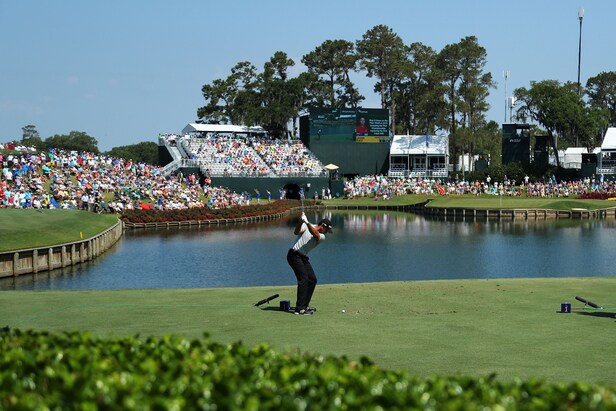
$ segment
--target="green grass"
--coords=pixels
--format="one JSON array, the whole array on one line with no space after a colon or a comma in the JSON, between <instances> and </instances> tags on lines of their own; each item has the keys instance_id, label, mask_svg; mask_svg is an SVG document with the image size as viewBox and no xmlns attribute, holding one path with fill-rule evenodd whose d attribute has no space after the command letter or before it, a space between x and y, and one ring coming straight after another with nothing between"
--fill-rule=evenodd
<instances>
[{"instance_id":1,"label":"green grass","mask_svg":"<svg viewBox=\"0 0 616 411\"><path fill-rule=\"evenodd\" d=\"M38 211L34 209L0 209L0 251L4 251L47 246L76 241L91 237L107 229L117 222L118 216L107 214L98 214L91 212L56 209Z\"/></svg>"},{"instance_id":2,"label":"green grass","mask_svg":"<svg viewBox=\"0 0 616 411\"><path fill-rule=\"evenodd\" d=\"M430 198L434 198L437 196L415 195L405 195L401 196L395 196L388 200L375 200L374 198L362 197L352 199L340 198L334 198L330 200L319 200L325 205L333 205L344 206L348 205L353 206L366 206L389 205L396 205L394 206L414 204L423 202Z\"/></svg>"},{"instance_id":3,"label":"green grass","mask_svg":"<svg viewBox=\"0 0 616 411\"><path fill-rule=\"evenodd\" d=\"M318 311L314 316L297 316L275 310L281 298L294 301L295 287L89 291L4 291L0 303L0 326L55 331L88 330L99 336L160 335L173 334L197 338L207 331L216 342L242 341L250 347L265 341L281 352L299 351L327 355L343 355L355 360L365 354L383 368L406 369L416 376L447 375L485 376L493 372L502 380L537 377L553 382L581 381L613 384L616 353L612 346L616 334L615 311L585 311L573 297L579 295L609 307L616 307L616 278L562 278L558 279L513 279L461 280L319 285L312 300ZM280 293L281 297L272 303L271 309L254 308L251 304L274 293ZM560 302L572 302L575 312L571 314L559 314Z\"/></svg>"},{"instance_id":4,"label":"green grass","mask_svg":"<svg viewBox=\"0 0 616 411\"><path fill-rule=\"evenodd\" d=\"M324 200L323 203L327 205L342 205L365 206L388 205L399 205L416 204L431 199L429 207L455 208L502 209L543 209L570 210L574 208L580 208L588 210L611 208L616 206L615 201L603 200L581 200L566 198L539 198L496 196L488 195L475 196L471 195L455 196L450 196L446 197L437 195L413 195L394 196L391 200L376 200L372 198L340 199Z\"/></svg>"}]
</instances>

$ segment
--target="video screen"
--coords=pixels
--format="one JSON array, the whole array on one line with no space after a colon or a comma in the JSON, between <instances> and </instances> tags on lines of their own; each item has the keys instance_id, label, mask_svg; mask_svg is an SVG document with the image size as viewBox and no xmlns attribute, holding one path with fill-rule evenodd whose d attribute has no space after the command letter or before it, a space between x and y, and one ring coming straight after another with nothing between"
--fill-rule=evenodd
<instances>
[{"instance_id":1,"label":"video screen","mask_svg":"<svg viewBox=\"0 0 616 411\"><path fill-rule=\"evenodd\" d=\"M389 143L390 139L389 124L389 113L387 109L366 109L362 108L354 109L342 109L321 108L310 110L310 139L324 142L343 141L352 141L358 143Z\"/></svg>"}]
</instances>

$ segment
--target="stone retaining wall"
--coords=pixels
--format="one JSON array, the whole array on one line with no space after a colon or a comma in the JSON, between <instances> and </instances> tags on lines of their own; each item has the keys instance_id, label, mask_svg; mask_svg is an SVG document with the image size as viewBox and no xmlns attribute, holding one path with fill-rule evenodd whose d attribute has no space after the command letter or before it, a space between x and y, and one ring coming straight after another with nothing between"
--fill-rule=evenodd
<instances>
[{"instance_id":1,"label":"stone retaining wall","mask_svg":"<svg viewBox=\"0 0 616 411\"><path fill-rule=\"evenodd\" d=\"M122 223L119 219L116 224L103 232L90 238L74 242L46 247L31 248L0 253L0 278L40 272L61 268L91 260L99 256L113 245L121 238L123 232Z\"/></svg>"},{"instance_id":2,"label":"stone retaining wall","mask_svg":"<svg viewBox=\"0 0 616 411\"><path fill-rule=\"evenodd\" d=\"M412 205L389 205L381 204L356 206L358 205L325 206L327 209L344 210L373 210L400 211L411 212L427 216L442 217L470 218L475 219L593 219L616 218L616 207L612 208L595 210L578 209L566 210L540 209L490 209L456 208L427 207L429 200L424 202Z\"/></svg>"}]
</instances>

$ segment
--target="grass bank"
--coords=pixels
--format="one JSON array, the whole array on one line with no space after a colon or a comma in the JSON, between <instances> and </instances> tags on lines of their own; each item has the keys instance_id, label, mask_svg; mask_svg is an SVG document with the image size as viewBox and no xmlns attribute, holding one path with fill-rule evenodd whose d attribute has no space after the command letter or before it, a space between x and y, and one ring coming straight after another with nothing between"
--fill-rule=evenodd
<instances>
[{"instance_id":1,"label":"grass bank","mask_svg":"<svg viewBox=\"0 0 616 411\"><path fill-rule=\"evenodd\" d=\"M326 205L350 205L354 206L399 205L417 204L430 199L429 207L454 208L500 209L544 209L569 210L577 208L592 210L616 207L616 202L607 200L580 200L568 198L537 198L484 195L479 196L467 195L458 196L420 195L413 194L394 197L389 200L376 200L372 198L365 198L345 199L341 198L322 201Z\"/></svg>"},{"instance_id":2,"label":"grass bank","mask_svg":"<svg viewBox=\"0 0 616 411\"><path fill-rule=\"evenodd\" d=\"M430 281L328 285L319 285L312 301L319 311L313 316L297 316L275 310L280 299L294 300L295 287L89 291L4 291L0 300L0 326L54 331L87 330L101 336L141 336L174 334L197 338L207 331L216 342L242 341L250 347L265 341L281 352L297 351L348 356L352 360L366 355L380 366L391 369L405 369L416 376L447 375L485 376L494 372L502 380L537 377L553 382L582 381L613 384L616 353L610 347L616 335L615 311L585 311L573 297L579 295L606 306L616 307L616 278L509 279ZM278 292L282 297L263 310L252 306L256 301ZM560 302L573 302L573 314L559 314Z\"/></svg>"},{"instance_id":3,"label":"grass bank","mask_svg":"<svg viewBox=\"0 0 616 411\"><path fill-rule=\"evenodd\" d=\"M114 215L101 215L91 212L56 209L38 211L34 209L0 209L0 251L4 251L47 246L66 243L94 236L112 226L117 222L118 218Z\"/></svg>"}]
</instances>

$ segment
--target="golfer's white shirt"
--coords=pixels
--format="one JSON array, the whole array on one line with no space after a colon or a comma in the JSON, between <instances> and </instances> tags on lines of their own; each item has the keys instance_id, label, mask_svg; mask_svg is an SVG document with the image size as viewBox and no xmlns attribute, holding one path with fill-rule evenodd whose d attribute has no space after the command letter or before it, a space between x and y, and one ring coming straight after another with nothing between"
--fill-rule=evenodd
<instances>
[{"instance_id":1,"label":"golfer's white shirt","mask_svg":"<svg viewBox=\"0 0 616 411\"><path fill-rule=\"evenodd\" d=\"M302 225L300 234L298 234L296 241L292 248L293 250L298 251L306 255L319 244L319 242L325 239L325 235L319 232L320 238L318 242L311 233L305 222Z\"/></svg>"}]
</instances>

